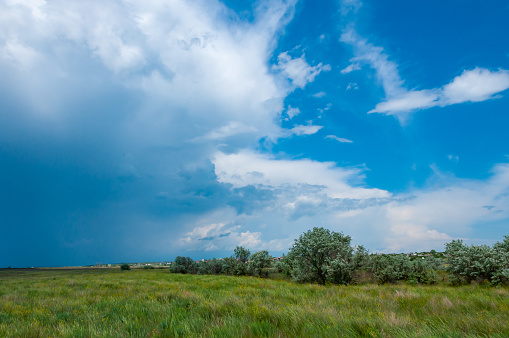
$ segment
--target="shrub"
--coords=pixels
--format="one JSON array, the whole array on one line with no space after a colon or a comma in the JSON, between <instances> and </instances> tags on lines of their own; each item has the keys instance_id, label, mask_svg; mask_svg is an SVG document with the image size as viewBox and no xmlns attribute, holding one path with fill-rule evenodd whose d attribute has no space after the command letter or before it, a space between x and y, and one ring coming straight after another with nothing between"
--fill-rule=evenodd
<instances>
[{"instance_id":1,"label":"shrub","mask_svg":"<svg viewBox=\"0 0 509 338\"><path fill-rule=\"evenodd\" d=\"M131 269L129 264L125 263L120 265L120 269L123 271L129 270Z\"/></svg>"},{"instance_id":2,"label":"shrub","mask_svg":"<svg viewBox=\"0 0 509 338\"><path fill-rule=\"evenodd\" d=\"M294 280L302 282L317 282L324 285L327 282L338 283L342 284L350 281L353 268L353 250L350 246L351 238L340 233L335 232L322 228L315 227L302 235L296 240L289 252L284 261Z\"/></svg>"},{"instance_id":3,"label":"shrub","mask_svg":"<svg viewBox=\"0 0 509 338\"><path fill-rule=\"evenodd\" d=\"M446 254L448 254L448 265L447 270L450 274L449 277L452 284L455 285L467 283L474 281L487 281L493 284L500 284L509 282L509 237L505 236L504 242L495 244L492 248L486 245L475 245L467 246L460 240L454 240L446 245Z\"/></svg>"},{"instance_id":4,"label":"shrub","mask_svg":"<svg viewBox=\"0 0 509 338\"><path fill-rule=\"evenodd\" d=\"M369 254L368 250L363 247L365 246L359 245L356 249L353 258L354 269L360 269L365 268L369 260Z\"/></svg>"},{"instance_id":5,"label":"shrub","mask_svg":"<svg viewBox=\"0 0 509 338\"><path fill-rule=\"evenodd\" d=\"M203 274L201 275L208 274L212 274L214 275L221 274L223 265L221 261L222 260L215 259L214 257L214 259L207 261L203 261L198 263L198 274Z\"/></svg>"},{"instance_id":6,"label":"shrub","mask_svg":"<svg viewBox=\"0 0 509 338\"><path fill-rule=\"evenodd\" d=\"M186 273L192 274L196 274L198 270L197 268L197 264L189 257L177 256L175 260L171 265L170 268L169 268L171 272L175 273L188 274Z\"/></svg>"},{"instance_id":7,"label":"shrub","mask_svg":"<svg viewBox=\"0 0 509 338\"><path fill-rule=\"evenodd\" d=\"M155 267L151 265L145 265L142 267L146 270L151 269L155 269Z\"/></svg>"},{"instance_id":8,"label":"shrub","mask_svg":"<svg viewBox=\"0 0 509 338\"><path fill-rule=\"evenodd\" d=\"M222 272L226 274L231 275L238 276L247 274L247 264L243 262L242 261L232 257L227 257L222 260Z\"/></svg>"},{"instance_id":9,"label":"shrub","mask_svg":"<svg viewBox=\"0 0 509 338\"><path fill-rule=\"evenodd\" d=\"M247 272L253 276L268 277L268 270L265 268L270 268L273 263L273 257L269 255L268 251L264 250L263 251L259 251L251 255L247 267Z\"/></svg>"},{"instance_id":10,"label":"shrub","mask_svg":"<svg viewBox=\"0 0 509 338\"><path fill-rule=\"evenodd\" d=\"M411 263L409 258L405 255L374 254L369 256L369 261L367 264L367 271L371 272L376 280L379 284L392 283L406 279L411 271Z\"/></svg>"},{"instance_id":11,"label":"shrub","mask_svg":"<svg viewBox=\"0 0 509 338\"><path fill-rule=\"evenodd\" d=\"M435 270L438 268L438 264L431 256L430 259L423 259L419 260L411 261L410 270L406 279L409 283L414 284L420 283L429 285L434 284L438 281L438 276Z\"/></svg>"}]
</instances>

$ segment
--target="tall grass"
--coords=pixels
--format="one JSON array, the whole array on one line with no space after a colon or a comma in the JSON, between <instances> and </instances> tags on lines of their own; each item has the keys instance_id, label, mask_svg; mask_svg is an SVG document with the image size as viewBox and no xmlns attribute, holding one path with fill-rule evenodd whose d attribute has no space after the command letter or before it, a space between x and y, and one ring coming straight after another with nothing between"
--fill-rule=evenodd
<instances>
[{"instance_id":1,"label":"tall grass","mask_svg":"<svg viewBox=\"0 0 509 338\"><path fill-rule=\"evenodd\" d=\"M436 336L459 337L472 336L509 337L509 287L492 288L475 285L461 287L392 285L323 286L247 277L179 275L157 270L30 271L0 270L0 337L121 336L160 336L177 337L200 336L367 336L384 337L407 336L425 337Z\"/></svg>"}]
</instances>

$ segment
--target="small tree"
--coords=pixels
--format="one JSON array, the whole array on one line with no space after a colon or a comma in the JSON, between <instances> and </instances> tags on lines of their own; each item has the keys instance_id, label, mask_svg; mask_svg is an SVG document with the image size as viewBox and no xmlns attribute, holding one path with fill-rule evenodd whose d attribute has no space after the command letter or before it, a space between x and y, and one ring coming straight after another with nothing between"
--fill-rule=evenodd
<instances>
[{"instance_id":1,"label":"small tree","mask_svg":"<svg viewBox=\"0 0 509 338\"><path fill-rule=\"evenodd\" d=\"M237 246L234 251L235 255L235 259L236 258L244 263L246 263L248 260L251 254L249 250L241 246Z\"/></svg>"},{"instance_id":2,"label":"small tree","mask_svg":"<svg viewBox=\"0 0 509 338\"><path fill-rule=\"evenodd\" d=\"M292 277L297 281L309 281L324 284L328 281L335 283L348 283L351 279L353 249L350 247L351 237L320 227L316 227L301 235L298 239L296 239L285 260L285 262L290 269Z\"/></svg>"},{"instance_id":3,"label":"small tree","mask_svg":"<svg viewBox=\"0 0 509 338\"><path fill-rule=\"evenodd\" d=\"M198 269L197 268L197 264L189 257L177 256L175 260L171 265L169 269L171 269L169 270L174 273L178 273L187 274L185 273L193 274L197 273Z\"/></svg>"},{"instance_id":4,"label":"small tree","mask_svg":"<svg viewBox=\"0 0 509 338\"><path fill-rule=\"evenodd\" d=\"M251 255L247 268L248 273L254 276L267 277L268 273L264 269L271 267L273 261L273 257L269 255L268 251L264 250L263 251L259 251Z\"/></svg>"},{"instance_id":5,"label":"small tree","mask_svg":"<svg viewBox=\"0 0 509 338\"><path fill-rule=\"evenodd\" d=\"M130 265L126 263L120 265L120 269L123 271L130 270Z\"/></svg>"}]
</instances>

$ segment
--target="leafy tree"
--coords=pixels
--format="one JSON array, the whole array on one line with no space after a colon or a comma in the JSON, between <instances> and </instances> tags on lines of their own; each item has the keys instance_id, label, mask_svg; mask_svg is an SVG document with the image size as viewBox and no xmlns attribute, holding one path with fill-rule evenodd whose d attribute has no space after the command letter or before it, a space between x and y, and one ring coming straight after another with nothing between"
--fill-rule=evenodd
<instances>
[{"instance_id":1,"label":"leafy tree","mask_svg":"<svg viewBox=\"0 0 509 338\"><path fill-rule=\"evenodd\" d=\"M247 267L247 272L254 276L267 277L268 273L264 269L271 267L273 263L273 257L265 250L256 252L250 256L250 260Z\"/></svg>"},{"instance_id":2,"label":"leafy tree","mask_svg":"<svg viewBox=\"0 0 509 338\"><path fill-rule=\"evenodd\" d=\"M235 255L235 259L236 258L244 263L246 263L248 260L251 254L249 250L243 247L239 246L237 246L234 251Z\"/></svg>"},{"instance_id":3,"label":"leafy tree","mask_svg":"<svg viewBox=\"0 0 509 338\"><path fill-rule=\"evenodd\" d=\"M170 269L171 272L176 273L187 274L185 273L194 274L198 272L198 268L196 262L189 257L177 256L174 262L171 264Z\"/></svg>"},{"instance_id":4,"label":"leafy tree","mask_svg":"<svg viewBox=\"0 0 509 338\"><path fill-rule=\"evenodd\" d=\"M123 271L130 270L130 265L126 263L120 265L120 269Z\"/></svg>"},{"instance_id":5,"label":"leafy tree","mask_svg":"<svg viewBox=\"0 0 509 338\"><path fill-rule=\"evenodd\" d=\"M351 237L320 227L316 227L301 235L298 239L296 239L287 256L285 261L291 272L291 276L297 281L304 281L317 282L324 285L327 281L335 283L348 283L350 280L350 275L353 268L352 259L354 250L350 247Z\"/></svg>"}]
</instances>

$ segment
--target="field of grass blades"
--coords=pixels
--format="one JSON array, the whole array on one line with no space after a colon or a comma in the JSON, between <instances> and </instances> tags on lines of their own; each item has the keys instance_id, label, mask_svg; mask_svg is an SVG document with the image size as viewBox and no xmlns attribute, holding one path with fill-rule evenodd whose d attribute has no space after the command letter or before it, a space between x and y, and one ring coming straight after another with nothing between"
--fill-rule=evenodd
<instances>
[{"instance_id":1,"label":"field of grass blades","mask_svg":"<svg viewBox=\"0 0 509 338\"><path fill-rule=\"evenodd\" d=\"M179 337L197 336L218 337L257 336L284 337L304 336L443 337L509 337L509 288L473 285L460 287L393 285L323 286L249 277L184 275L172 274L167 270L135 270L125 271L105 269L101 270L62 270L56 271L34 270L0 270L0 337L27 337L156 336Z\"/></svg>"}]
</instances>

